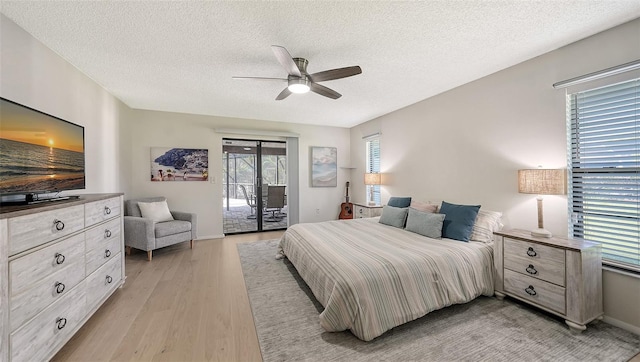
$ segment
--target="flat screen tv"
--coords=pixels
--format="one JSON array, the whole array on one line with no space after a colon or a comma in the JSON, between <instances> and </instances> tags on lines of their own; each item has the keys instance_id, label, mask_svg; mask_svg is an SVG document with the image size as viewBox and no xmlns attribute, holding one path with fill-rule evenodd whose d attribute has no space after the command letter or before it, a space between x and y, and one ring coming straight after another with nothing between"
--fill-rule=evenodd
<instances>
[{"instance_id":1,"label":"flat screen tv","mask_svg":"<svg viewBox=\"0 0 640 362\"><path fill-rule=\"evenodd\" d=\"M38 200L38 195L56 193L63 191L85 189L84 127L0 97L0 196L2 201L14 201L17 195L24 195L22 200Z\"/></svg>"}]
</instances>

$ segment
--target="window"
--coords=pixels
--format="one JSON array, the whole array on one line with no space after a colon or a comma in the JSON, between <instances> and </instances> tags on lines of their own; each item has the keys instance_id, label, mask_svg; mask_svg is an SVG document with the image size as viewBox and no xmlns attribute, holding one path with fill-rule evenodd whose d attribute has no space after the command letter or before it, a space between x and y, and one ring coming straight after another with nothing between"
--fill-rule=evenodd
<instances>
[{"instance_id":1,"label":"window","mask_svg":"<svg viewBox=\"0 0 640 362\"><path fill-rule=\"evenodd\" d=\"M574 236L602 243L603 263L640 272L640 79L637 79L567 95L568 115L570 186L569 198L570 218L570 233Z\"/></svg>"},{"instance_id":2,"label":"window","mask_svg":"<svg viewBox=\"0 0 640 362\"><path fill-rule=\"evenodd\" d=\"M366 170L367 173L380 173L380 143L378 138L374 138L376 139L371 139L366 142L366 163L367 161ZM366 200L370 200L371 191L373 193L373 199L377 205L381 204L380 185L366 185Z\"/></svg>"}]
</instances>

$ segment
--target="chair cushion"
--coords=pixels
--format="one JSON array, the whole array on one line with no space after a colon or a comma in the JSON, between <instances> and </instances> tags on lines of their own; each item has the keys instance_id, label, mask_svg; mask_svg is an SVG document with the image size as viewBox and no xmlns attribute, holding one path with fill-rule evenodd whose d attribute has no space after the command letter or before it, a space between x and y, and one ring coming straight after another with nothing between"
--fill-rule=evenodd
<instances>
[{"instance_id":1,"label":"chair cushion","mask_svg":"<svg viewBox=\"0 0 640 362\"><path fill-rule=\"evenodd\" d=\"M187 221L173 220L174 221L160 222L155 224L155 237L158 238L171 235L177 234L182 232L191 231L191 223Z\"/></svg>"},{"instance_id":2,"label":"chair cushion","mask_svg":"<svg viewBox=\"0 0 640 362\"><path fill-rule=\"evenodd\" d=\"M142 217L140 210L138 206L138 202L153 202L166 201L166 197L151 197L147 198L140 198L128 200L124 201L125 212L125 216L129 216Z\"/></svg>"},{"instance_id":3,"label":"chair cushion","mask_svg":"<svg viewBox=\"0 0 640 362\"><path fill-rule=\"evenodd\" d=\"M143 218L147 218L152 220L155 222L162 222L174 220L174 219L165 200L158 202L138 202L138 206Z\"/></svg>"}]
</instances>

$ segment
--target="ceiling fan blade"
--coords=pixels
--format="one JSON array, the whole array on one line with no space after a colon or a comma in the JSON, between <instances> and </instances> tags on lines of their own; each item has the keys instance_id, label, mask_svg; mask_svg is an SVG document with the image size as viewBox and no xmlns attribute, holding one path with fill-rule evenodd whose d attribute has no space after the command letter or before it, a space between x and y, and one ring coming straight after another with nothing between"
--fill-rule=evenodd
<instances>
[{"instance_id":1,"label":"ceiling fan blade","mask_svg":"<svg viewBox=\"0 0 640 362\"><path fill-rule=\"evenodd\" d=\"M349 67L334 69L320 72L309 75L313 82L318 82L344 78L360 74L363 72L359 66L352 66Z\"/></svg>"},{"instance_id":2,"label":"ceiling fan blade","mask_svg":"<svg viewBox=\"0 0 640 362\"><path fill-rule=\"evenodd\" d=\"M272 45L272 49L277 59L290 76L291 75L298 77L303 77L298 67L293 60L293 59L289 52L283 47L275 45Z\"/></svg>"},{"instance_id":3,"label":"ceiling fan blade","mask_svg":"<svg viewBox=\"0 0 640 362\"><path fill-rule=\"evenodd\" d=\"M341 94L331 89L316 83L311 83L310 88L310 90L316 93L332 99L337 99L341 97Z\"/></svg>"},{"instance_id":4,"label":"ceiling fan blade","mask_svg":"<svg viewBox=\"0 0 640 362\"><path fill-rule=\"evenodd\" d=\"M286 87L276 98L276 100L282 100L286 98L293 93Z\"/></svg>"},{"instance_id":5,"label":"ceiling fan blade","mask_svg":"<svg viewBox=\"0 0 640 362\"><path fill-rule=\"evenodd\" d=\"M235 80L270 80L287 81L287 79L283 78L278 78L260 77L239 77L235 76L231 78Z\"/></svg>"}]
</instances>

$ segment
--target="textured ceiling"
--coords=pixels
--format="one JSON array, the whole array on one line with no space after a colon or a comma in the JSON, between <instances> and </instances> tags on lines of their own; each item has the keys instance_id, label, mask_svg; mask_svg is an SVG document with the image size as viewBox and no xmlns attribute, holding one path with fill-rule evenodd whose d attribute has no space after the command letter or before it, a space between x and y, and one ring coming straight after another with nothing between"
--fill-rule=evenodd
<instances>
[{"instance_id":1,"label":"textured ceiling","mask_svg":"<svg viewBox=\"0 0 640 362\"><path fill-rule=\"evenodd\" d=\"M633 19L640 16L640 0L577 1L518 1L316 2L229 2L195 1L173 2L129 1L124 2L8 1L1 0L0 11L132 108L311 124L350 127L432 96ZM332 100L313 93L293 95L282 101L274 101L285 85L278 82L232 80L232 76L286 77L270 48L271 44L285 46L293 56L308 58L310 73L358 64L363 70L362 75L321 83L343 94L342 99Z\"/></svg>"}]
</instances>

